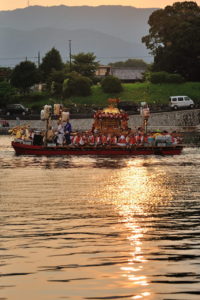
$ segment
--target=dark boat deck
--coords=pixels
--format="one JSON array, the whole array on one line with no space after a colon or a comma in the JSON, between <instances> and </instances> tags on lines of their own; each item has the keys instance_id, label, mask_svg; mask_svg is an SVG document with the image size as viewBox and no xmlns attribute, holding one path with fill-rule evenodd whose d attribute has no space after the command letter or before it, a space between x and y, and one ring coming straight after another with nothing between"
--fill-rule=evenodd
<instances>
[{"instance_id":1,"label":"dark boat deck","mask_svg":"<svg viewBox=\"0 0 200 300\"><path fill-rule=\"evenodd\" d=\"M12 145L17 155L35 155L53 156L76 155L80 156L85 155L109 156L126 156L149 155L176 155L180 154L183 148L183 145L161 146L163 147L155 146L144 146L122 147L111 147L107 146L103 147L97 146L99 147L85 146L81 147L61 146L44 146L28 145L16 142L12 142Z\"/></svg>"}]
</instances>

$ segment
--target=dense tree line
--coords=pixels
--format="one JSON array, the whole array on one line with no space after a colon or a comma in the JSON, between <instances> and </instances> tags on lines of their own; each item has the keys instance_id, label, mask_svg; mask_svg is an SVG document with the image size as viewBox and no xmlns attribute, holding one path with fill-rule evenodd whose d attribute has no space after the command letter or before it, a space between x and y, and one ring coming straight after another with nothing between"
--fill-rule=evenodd
<instances>
[{"instance_id":1,"label":"dense tree line","mask_svg":"<svg viewBox=\"0 0 200 300\"><path fill-rule=\"evenodd\" d=\"M153 71L165 71L171 73L178 73L183 76L186 80L193 81L200 81L200 7L194 2L184 1L186 2L176 2L171 6L167 6L163 9L160 9L153 12L150 17L148 23L150 27L149 34L143 37L142 41L154 56L154 62L152 68Z\"/></svg>"},{"instance_id":2,"label":"dense tree line","mask_svg":"<svg viewBox=\"0 0 200 300\"><path fill-rule=\"evenodd\" d=\"M118 61L113 63L109 63L109 65L113 67L126 68L131 68L146 69L148 68L148 64L144 61L141 59L129 59L125 61Z\"/></svg>"},{"instance_id":3,"label":"dense tree line","mask_svg":"<svg viewBox=\"0 0 200 300\"><path fill-rule=\"evenodd\" d=\"M28 94L33 86L38 83L43 83L45 86L49 96L61 97L65 98L73 95L78 96L87 96L91 94L91 88L94 83L96 83L95 73L98 67L99 63L96 59L96 56L92 53L84 53L82 52L71 56L71 61L64 64L58 49L52 48L44 57L39 67L37 67L32 61L24 61L20 63L12 70L0 70L0 99L4 93L4 102L6 102L8 97L12 101L10 96L18 92L22 94ZM116 78L111 78L112 92L118 92L121 88L121 83L118 82L118 86L115 85Z\"/></svg>"}]
</instances>

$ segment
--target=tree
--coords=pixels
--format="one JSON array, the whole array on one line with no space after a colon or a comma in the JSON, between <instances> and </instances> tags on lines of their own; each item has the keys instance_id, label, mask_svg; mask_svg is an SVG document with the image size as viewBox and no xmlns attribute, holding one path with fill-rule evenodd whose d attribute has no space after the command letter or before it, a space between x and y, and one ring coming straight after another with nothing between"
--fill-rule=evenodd
<instances>
[{"instance_id":1,"label":"tree","mask_svg":"<svg viewBox=\"0 0 200 300\"><path fill-rule=\"evenodd\" d=\"M109 63L110 66L115 67L126 67L139 68L146 69L148 68L148 64L142 60L140 59L129 59L125 61L120 61L112 63Z\"/></svg>"},{"instance_id":2,"label":"tree","mask_svg":"<svg viewBox=\"0 0 200 300\"><path fill-rule=\"evenodd\" d=\"M72 70L82 75L83 76L88 77L91 79L93 79L96 70L99 64L96 60L96 56L92 53L85 53L81 52L81 53L72 56Z\"/></svg>"},{"instance_id":3,"label":"tree","mask_svg":"<svg viewBox=\"0 0 200 300\"><path fill-rule=\"evenodd\" d=\"M92 82L88 77L82 76L79 74L75 72L73 72L68 75L69 78L66 80L64 80L63 87L63 92L64 96L68 97L73 95L80 96L89 96L91 93L91 88Z\"/></svg>"},{"instance_id":4,"label":"tree","mask_svg":"<svg viewBox=\"0 0 200 300\"><path fill-rule=\"evenodd\" d=\"M153 12L150 17L148 23L150 26L149 35L143 37L142 40L154 56L153 71L165 71L171 73L178 73L188 80L200 80L200 71L199 73L200 65L200 7L194 2L189 2L176 2L171 6L167 6L163 9L158 10Z\"/></svg>"},{"instance_id":5,"label":"tree","mask_svg":"<svg viewBox=\"0 0 200 300\"><path fill-rule=\"evenodd\" d=\"M6 81L1 81L0 84L0 102L3 107L5 105L12 101L13 96L15 96L16 92L15 88L8 82Z\"/></svg>"},{"instance_id":6,"label":"tree","mask_svg":"<svg viewBox=\"0 0 200 300\"><path fill-rule=\"evenodd\" d=\"M39 72L36 66L33 62L29 61L24 61L15 67L11 75L11 84L15 87L19 89L24 93L29 91L30 87L39 82L40 81L40 77Z\"/></svg>"},{"instance_id":7,"label":"tree","mask_svg":"<svg viewBox=\"0 0 200 300\"><path fill-rule=\"evenodd\" d=\"M40 66L40 69L42 73L43 79L46 82L50 74L53 70L59 71L63 69L64 67L61 57L61 56L58 50L54 48L53 48L48 52L46 53L45 57L44 57Z\"/></svg>"},{"instance_id":8,"label":"tree","mask_svg":"<svg viewBox=\"0 0 200 300\"><path fill-rule=\"evenodd\" d=\"M122 91L123 89L121 83L121 81L116 77L112 76L108 76L104 78L101 83L102 88L105 93L117 93Z\"/></svg>"},{"instance_id":9,"label":"tree","mask_svg":"<svg viewBox=\"0 0 200 300\"><path fill-rule=\"evenodd\" d=\"M63 87L63 83L66 77L64 70L60 70L60 71L53 70L50 74L47 80L47 87L50 92L55 95L60 96L62 95Z\"/></svg>"},{"instance_id":10,"label":"tree","mask_svg":"<svg viewBox=\"0 0 200 300\"><path fill-rule=\"evenodd\" d=\"M12 71L12 69L8 67L0 67L0 82L3 81L8 81L10 78Z\"/></svg>"}]
</instances>

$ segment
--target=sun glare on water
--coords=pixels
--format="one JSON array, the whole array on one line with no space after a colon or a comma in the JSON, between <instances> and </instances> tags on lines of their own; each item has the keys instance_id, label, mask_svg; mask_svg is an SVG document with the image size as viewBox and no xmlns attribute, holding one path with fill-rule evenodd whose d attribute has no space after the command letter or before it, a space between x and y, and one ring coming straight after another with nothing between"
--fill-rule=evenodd
<instances>
[{"instance_id":1,"label":"sun glare on water","mask_svg":"<svg viewBox=\"0 0 200 300\"><path fill-rule=\"evenodd\" d=\"M159 167L153 172L149 172L147 167L144 165L144 161L140 159L127 161L126 166L124 169L115 170L109 178L106 178L106 183L102 178L101 185L101 189L95 193L95 198L112 206L113 211L119 215L119 224L115 226L121 231L121 235L124 239L124 233L126 234L125 238L127 239L130 249L128 262L120 267L118 276L124 279L122 285L132 291L137 292L131 299L155 299L148 279L148 276L145 272L145 266L148 261L148 258L144 257L143 241L145 236L148 234L149 226L145 229L145 219L150 218L149 216L150 212L157 210L161 206L166 206L173 198L172 190L168 189L166 175L163 170Z\"/></svg>"}]
</instances>

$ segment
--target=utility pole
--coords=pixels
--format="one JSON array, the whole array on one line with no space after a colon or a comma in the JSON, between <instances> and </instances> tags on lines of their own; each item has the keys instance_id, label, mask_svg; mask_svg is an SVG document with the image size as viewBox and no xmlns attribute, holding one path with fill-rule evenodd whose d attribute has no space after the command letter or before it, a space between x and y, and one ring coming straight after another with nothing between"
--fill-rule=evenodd
<instances>
[{"instance_id":1,"label":"utility pole","mask_svg":"<svg viewBox=\"0 0 200 300\"><path fill-rule=\"evenodd\" d=\"M71 40L69 40L69 70L71 73Z\"/></svg>"},{"instance_id":2,"label":"utility pole","mask_svg":"<svg viewBox=\"0 0 200 300\"><path fill-rule=\"evenodd\" d=\"M40 50L38 53L38 69L40 66Z\"/></svg>"}]
</instances>

